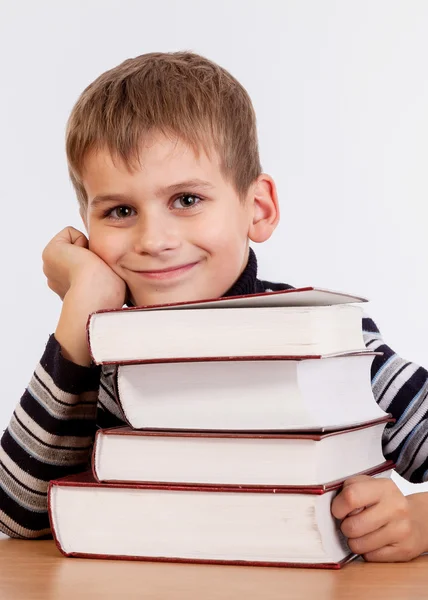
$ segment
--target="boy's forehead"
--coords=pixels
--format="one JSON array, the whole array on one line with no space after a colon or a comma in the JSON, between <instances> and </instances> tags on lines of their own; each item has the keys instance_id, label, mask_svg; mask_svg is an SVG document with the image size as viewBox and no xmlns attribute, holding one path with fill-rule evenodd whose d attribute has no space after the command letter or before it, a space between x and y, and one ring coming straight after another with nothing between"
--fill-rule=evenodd
<instances>
[{"instance_id":1,"label":"boy's forehead","mask_svg":"<svg viewBox=\"0 0 428 600\"><path fill-rule=\"evenodd\" d=\"M89 196L99 188L129 183L166 186L182 181L201 181L213 188L224 185L225 181L221 172L218 154L212 148L207 153L202 146L196 150L184 141L177 139L171 139L164 136L151 137L140 144L138 156L125 160L105 147L88 153L85 158L82 179Z\"/></svg>"}]
</instances>

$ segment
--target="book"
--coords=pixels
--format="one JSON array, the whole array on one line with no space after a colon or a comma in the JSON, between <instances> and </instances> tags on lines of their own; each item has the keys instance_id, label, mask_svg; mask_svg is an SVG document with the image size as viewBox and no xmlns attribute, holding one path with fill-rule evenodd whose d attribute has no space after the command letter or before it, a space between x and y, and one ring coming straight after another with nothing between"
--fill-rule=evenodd
<instances>
[{"instance_id":1,"label":"book","mask_svg":"<svg viewBox=\"0 0 428 600\"><path fill-rule=\"evenodd\" d=\"M376 353L365 352L360 354L299 360L280 358L276 360L225 360L148 363L133 365L119 365L116 369L116 394L127 422L134 428L186 430L248 431L268 431L299 430L324 431L344 428L384 417L386 413L380 408L374 399L371 384L371 364Z\"/></svg>"},{"instance_id":2,"label":"book","mask_svg":"<svg viewBox=\"0 0 428 600\"><path fill-rule=\"evenodd\" d=\"M50 482L48 490L48 505L53 535L61 552L67 556L123 559L244 564L304 566L339 568L351 555L338 523L331 515L330 504L341 483L328 487L297 492L295 488L198 487L145 484L106 484L96 482L90 472L84 474L74 475ZM390 476L389 464L369 474L383 476Z\"/></svg>"},{"instance_id":3,"label":"book","mask_svg":"<svg viewBox=\"0 0 428 600\"><path fill-rule=\"evenodd\" d=\"M328 487L352 473L356 474L380 466L384 461L381 440L386 423L393 420L387 417L356 428L321 434L305 433L269 434L215 433L201 433L154 431L141 431L126 427L118 427L97 431L93 454L93 475L96 480L106 482L149 482L186 485L242 486L309 487Z\"/></svg>"},{"instance_id":4,"label":"book","mask_svg":"<svg viewBox=\"0 0 428 600\"><path fill-rule=\"evenodd\" d=\"M87 326L88 343L94 362L98 364L137 363L141 361L190 360L197 358L272 356L317 356L365 349L362 331L362 308L350 302L363 302L363 298L312 288L303 288L238 297L214 299L206 301L97 311L89 316Z\"/></svg>"}]
</instances>

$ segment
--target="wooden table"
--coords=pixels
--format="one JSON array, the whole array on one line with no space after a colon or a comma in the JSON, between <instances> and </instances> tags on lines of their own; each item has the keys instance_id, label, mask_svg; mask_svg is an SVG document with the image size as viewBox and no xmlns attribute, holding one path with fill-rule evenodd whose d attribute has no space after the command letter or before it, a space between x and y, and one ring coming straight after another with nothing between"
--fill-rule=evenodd
<instances>
[{"instance_id":1,"label":"wooden table","mask_svg":"<svg viewBox=\"0 0 428 600\"><path fill-rule=\"evenodd\" d=\"M29 541L11 540L0 535L0 600L69 600L118 598L126 600L137 598L151 599L198 600L222 599L269 600L420 600L428 598L428 555L408 563L392 564L370 564L358 559L340 571L328 571L304 569L290 569L154 563L65 558L61 555L52 541Z\"/></svg>"}]
</instances>

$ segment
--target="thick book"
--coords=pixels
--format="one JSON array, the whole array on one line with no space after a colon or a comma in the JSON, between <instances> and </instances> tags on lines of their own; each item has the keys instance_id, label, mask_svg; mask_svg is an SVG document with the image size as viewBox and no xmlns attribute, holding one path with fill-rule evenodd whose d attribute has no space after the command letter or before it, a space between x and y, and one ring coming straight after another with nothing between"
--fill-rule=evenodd
<instances>
[{"instance_id":1,"label":"thick book","mask_svg":"<svg viewBox=\"0 0 428 600\"><path fill-rule=\"evenodd\" d=\"M285 434L193 433L188 432L142 431L126 427L117 427L97 431L94 448L92 466L95 480L107 482L151 482L173 484L231 486L320 487L329 487L336 481L346 478L351 473L355 474L380 466L384 461L381 439L386 423L394 419L385 418L356 428L323 434L301 433Z\"/></svg>"},{"instance_id":2,"label":"thick book","mask_svg":"<svg viewBox=\"0 0 428 600\"><path fill-rule=\"evenodd\" d=\"M145 484L112 484L97 483L90 472L49 482L48 505L52 531L59 549L67 556L137 560L194 562L209 563L339 568L351 555L338 523L331 515L331 502L341 484L298 493L295 488L198 487ZM370 473L390 476L390 464Z\"/></svg>"},{"instance_id":3,"label":"thick book","mask_svg":"<svg viewBox=\"0 0 428 600\"><path fill-rule=\"evenodd\" d=\"M127 422L134 428L190 430L237 431L281 431L300 430L323 431L348 427L384 417L386 413L379 407L374 398L371 383L371 366L375 353L365 352L359 354L297 360L282 358L275 360L224 360L151 363L118 366L116 370L116 394Z\"/></svg>"},{"instance_id":4,"label":"thick book","mask_svg":"<svg viewBox=\"0 0 428 600\"><path fill-rule=\"evenodd\" d=\"M362 308L351 302L362 302L363 298L312 288L303 288L253 295L214 299L206 301L97 311L89 316L87 327L88 342L93 360L98 364L135 363L142 361L189 360L201 358L264 356L317 356L365 349L362 331Z\"/></svg>"}]
</instances>

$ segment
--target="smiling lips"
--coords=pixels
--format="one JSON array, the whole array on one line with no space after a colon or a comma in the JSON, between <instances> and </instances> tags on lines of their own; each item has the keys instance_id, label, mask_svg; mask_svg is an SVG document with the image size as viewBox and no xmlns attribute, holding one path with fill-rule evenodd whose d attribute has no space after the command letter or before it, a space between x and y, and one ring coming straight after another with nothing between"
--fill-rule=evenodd
<instances>
[{"instance_id":1,"label":"smiling lips","mask_svg":"<svg viewBox=\"0 0 428 600\"><path fill-rule=\"evenodd\" d=\"M159 270L135 271L138 275L144 276L144 278L160 280L163 279L168 279L180 276L192 269L199 262L194 262L183 265L175 267L171 267L164 269Z\"/></svg>"}]
</instances>

